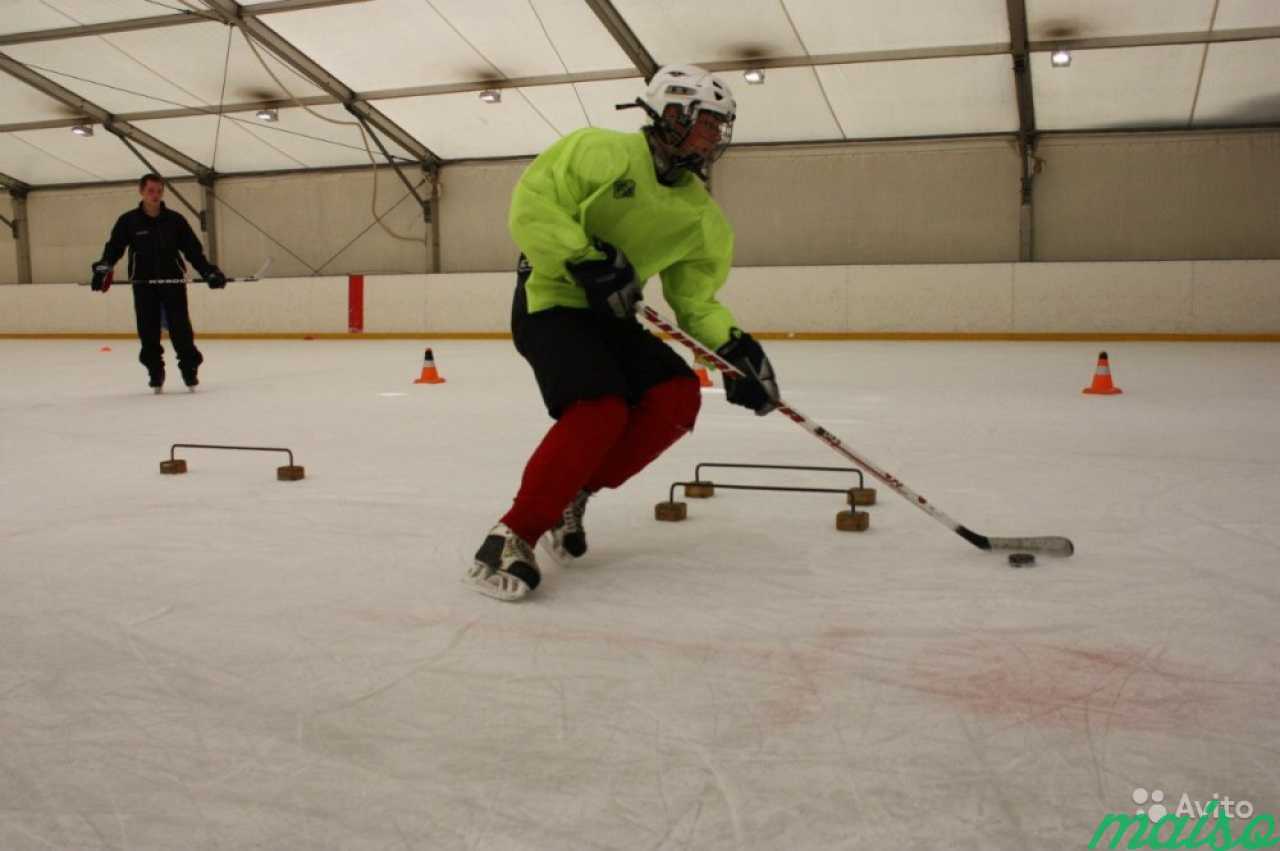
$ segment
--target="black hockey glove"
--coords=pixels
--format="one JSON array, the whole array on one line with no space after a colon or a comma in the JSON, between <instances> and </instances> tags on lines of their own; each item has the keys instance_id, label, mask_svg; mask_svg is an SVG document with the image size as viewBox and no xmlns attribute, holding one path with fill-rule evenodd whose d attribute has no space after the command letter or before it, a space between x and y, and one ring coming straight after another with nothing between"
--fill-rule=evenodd
<instances>
[{"instance_id":1,"label":"black hockey glove","mask_svg":"<svg viewBox=\"0 0 1280 851\"><path fill-rule=\"evenodd\" d=\"M622 252L608 243L597 242L595 246L607 256L603 259L590 260L566 264L567 269L577 283L585 290L588 303L593 310L603 315L623 320L633 318L638 303L642 298L642 292L635 276L635 270Z\"/></svg>"},{"instance_id":2,"label":"black hockey glove","mask_svg":"<svg viewBox=\"0 0 1280 851\"><path fill-rule=\"evenodd\" d=\"M92 266L91 291L106 292L110 288L113 278L113 267L100 261Z\"/></svg>"},{"instance_id":3,"label":"black hockey glove","mask_svg":"<svg viewBox=\"0 0 1280 851\"><path fill-rule=\"evenodd\" d=\"M218 289L225 288L227 281L227 277L216 265L208 267L203 276L211 289Z\"/></svg>"},{"instance_id":4,"label":"black hockey glove","mask_svg":"<svg viewBox=\"0 0 1280 851\"><path fill-rule=\"evenodd\" d=\"M779 404L780 396L775 372L767 356L757 341L749 334L733 327L730 340L718 349L717 353L748 377L738 378L725 375L724 382L727 400L731 403L753 409L758 416L763 416L774 410Z\"/></svg>"}]
</instances>

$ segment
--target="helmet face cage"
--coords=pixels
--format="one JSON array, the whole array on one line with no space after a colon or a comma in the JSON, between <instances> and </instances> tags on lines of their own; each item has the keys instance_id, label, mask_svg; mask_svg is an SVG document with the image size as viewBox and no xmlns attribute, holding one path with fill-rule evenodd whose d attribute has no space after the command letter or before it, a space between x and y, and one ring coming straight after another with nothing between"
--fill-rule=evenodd
<instances>
[{"instance_id":1,"label":"helmet face cage","mask_svg":"<svg viewBox=\"0 0 1280 851\"><path fill-rule=\"evenodd\" d=\"M723 154L731 142L736 104L727 86L708 72L696 66L668 66L659 70L650 83L644 100L654 118L654 127L661 142L670 148L673 163L693 171L705 179L707 168ZM704 139L713 140L710 146L697 144ZM691 150L689 146L691 142L699 147Z\"/></svg>"}]
</instances>

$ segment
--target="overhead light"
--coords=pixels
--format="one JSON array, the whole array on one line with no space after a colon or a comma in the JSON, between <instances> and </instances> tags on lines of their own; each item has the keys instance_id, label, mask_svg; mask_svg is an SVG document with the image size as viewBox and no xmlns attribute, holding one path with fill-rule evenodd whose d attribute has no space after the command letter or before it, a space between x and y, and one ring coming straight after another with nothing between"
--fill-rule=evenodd
<instances>
[{"instance_id":1,"label":"overhead light","mask_svg":"<svg viewBox=\"0 0 1280 851\"><path fill-rule=\"evenodd\" d=\"M479 97L483 102L491 104L500 103L502 99L502 94L500 89L486 89L479 92Z\"/></svg>"},{"instance_id":2,"label":"overhead light","mask_svg":"<svg viewBox=\"0 0 1280 851\"><path fill-rule=\"evenodd\" d=\"M263 122L273 123L278 121L278 110L274 108L265 108L257 110L256 117Z\"/></svg>"},{"instance_id":3,"label":"overhead light","mask_svg":"<svg viewBox=\"0 0 1280 851\"><path fill-rule=\"evenodd\" d=\"M1057 48L1051 53L1050 60L1053 67L1061 68L1070 66L1072 59L1071 54L1066 48Z\"/></svg>"},{"instance_id":4,"label":"overhead light","mask_svg":"<svg viewBox=\"0 0 1280 851\"><path fill-rule=\"evenodd\" d=\"M71 127L71 132L77 136L86 137L90 137L94 135L93 125L89 124L78 124Z\"/></svg>"},{"instance_id":5,"label":"overhead light","mask_svg":"<svg viewBox=\"0 0 1280 851\"><path fill-rule=\"evenodd\" d=\"M755 85L763 84L765 80L765 70L761 68L753 68L745 70L743 75L745 80L748 84Z\"/></svg>"}]
</instances>

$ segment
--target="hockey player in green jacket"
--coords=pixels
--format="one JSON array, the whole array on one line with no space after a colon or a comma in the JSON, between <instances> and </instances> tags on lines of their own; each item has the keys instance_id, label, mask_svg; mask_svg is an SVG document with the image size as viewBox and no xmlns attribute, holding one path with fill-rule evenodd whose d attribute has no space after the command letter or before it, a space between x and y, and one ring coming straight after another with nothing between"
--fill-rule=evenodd
<instances>
[{"instance_id":1,"label":"hockey player in green jacket","mask_svg":"<svg viewBox=\"0 0 1280 851\"><path fill-rule=\"evenodd\" d=\"M757 341L736 327L732 314L716 297L731 268L733 230L706 189L707 170L730 143L736 103L726 85L704 69L685 65L660 68L634 106L644 109L652 122L635 134L586 127L564 137L541 154L524 173L513 192L508 228L521 251L512 315L514 345L531 366L549 414L556 421L528 461L512 507L486 536L465 579L477 591L504 600L519 600L538 586L540 574L532 546L546 533L548 546L561 562L582 557L587 549L583 518L588 498L602 488L617 488L693 428L700 405L699 382L682 358L639 324L634 314L646 280L656 274L681 328L755 378L726 381L727 400L765 415L775 408L778 391L774 370Z\"/></svg>"}]
</instances>

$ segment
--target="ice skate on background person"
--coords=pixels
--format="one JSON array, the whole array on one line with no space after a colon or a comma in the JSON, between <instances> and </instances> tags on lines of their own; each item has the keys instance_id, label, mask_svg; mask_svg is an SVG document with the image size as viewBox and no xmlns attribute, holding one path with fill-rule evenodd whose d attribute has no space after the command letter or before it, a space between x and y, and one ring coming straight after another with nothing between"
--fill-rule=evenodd
<instances>
[{"instance_id":1,"label":"ice skate on background person","mask_svg":"<svg viewBox=\"0 0 1280 851\"><path fill-rule=\"evenodd\" d=\"M508 225L522 254L518 265L511 320L514 346L530 365L553 423L528 461L512 506L485 539L464 579L478 591L503 600L519 600L537 588L541 578L532 550L541 538L556 557L571 561L587 553L584 516L588 498L602 490L618 488L694 427L702 399L698 379L681 356L640 325L635 315L645 281L656 274L683 330L757 378L743 379L725 397L762 415L774 408L778 397L775 373L758 342L737 328L731 312L715 298L729 273L733 249L733 231L704 185L710 166L730 143L736 102L723 82L695 65L659 68L642 97L620 108L642 107L650 123L635 134L588 127L567 135L542 153L524 172L513 194Z\"/></svg>"}]
</instances>

